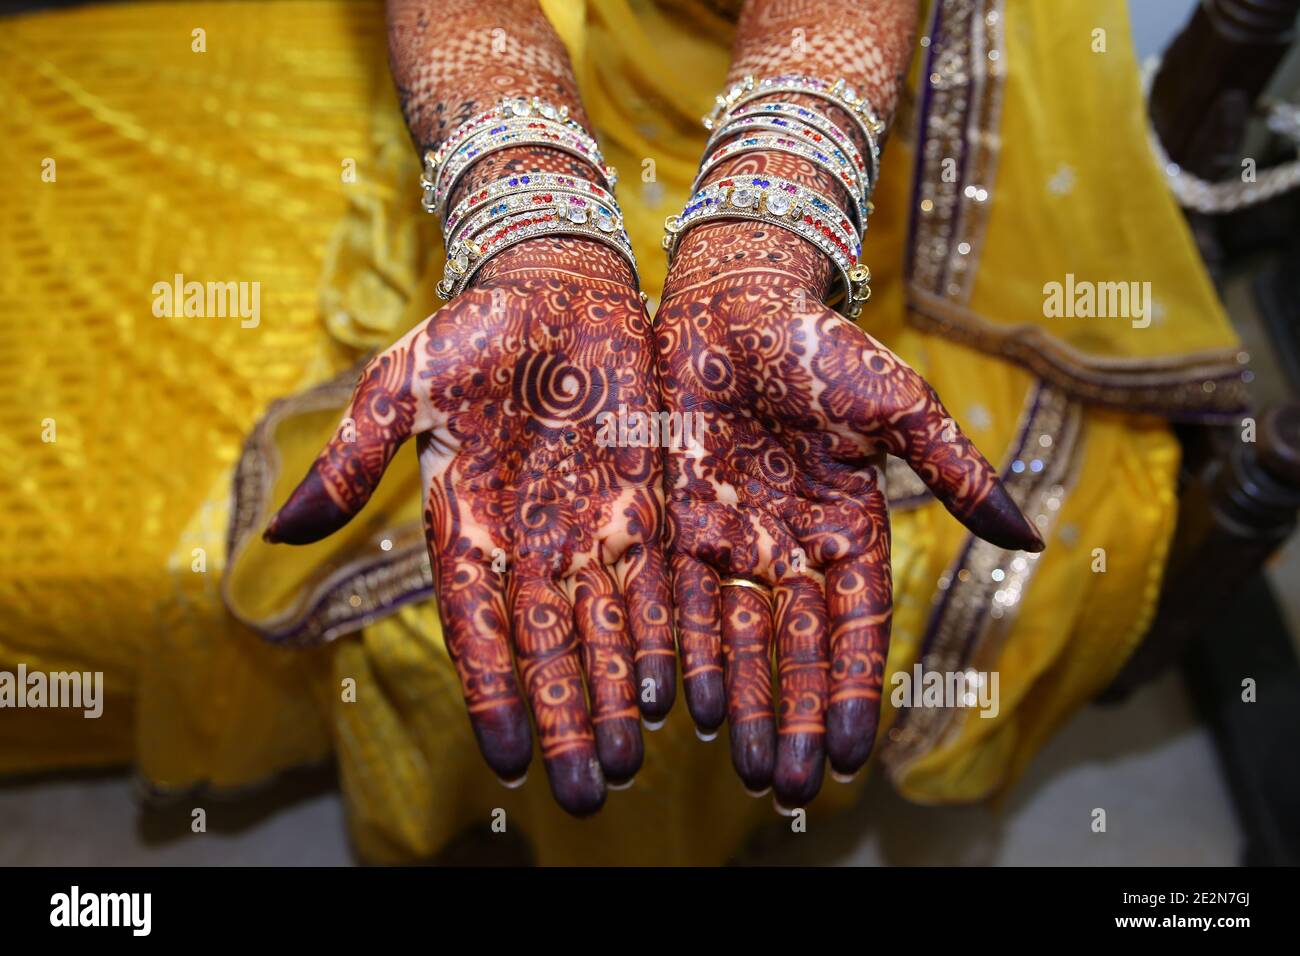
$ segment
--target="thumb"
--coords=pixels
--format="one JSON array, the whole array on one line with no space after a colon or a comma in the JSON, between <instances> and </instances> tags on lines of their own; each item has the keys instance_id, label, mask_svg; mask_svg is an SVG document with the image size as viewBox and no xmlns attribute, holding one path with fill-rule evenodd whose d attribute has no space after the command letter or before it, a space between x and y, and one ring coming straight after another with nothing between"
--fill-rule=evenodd
<instances>
[{"instance_id":1,"label":"thumb","mask_svg":"<svg viewBox=\"0 0 1300 956\"><path fill-rule=\"evenodd\" d=\"M1002 548L1038 552L1045 548L1042 538L1011 497L992 466L962 432L928 383L899 357L848 322L832 324L817 353L817 377L827 384L821 403L832 420L841 420L871 443L905 460L940 502L974 534Z\"/></svg>"},{"instance_id":2,"label":"thumb","mask_svg":"<svg viewBox=\"0 0 1300 956\"><path fill-rule=\"evenodd\" d=\"M367 503L396 451L411 435L428 427L422 420L421 405L413 390L414 351L409 336L367 364L354 391L346 413L335 434L316 459L308 473L270 521L262 537L272 543L308 544L328 536L347 524Z\"/></svg>"}]
</instances>

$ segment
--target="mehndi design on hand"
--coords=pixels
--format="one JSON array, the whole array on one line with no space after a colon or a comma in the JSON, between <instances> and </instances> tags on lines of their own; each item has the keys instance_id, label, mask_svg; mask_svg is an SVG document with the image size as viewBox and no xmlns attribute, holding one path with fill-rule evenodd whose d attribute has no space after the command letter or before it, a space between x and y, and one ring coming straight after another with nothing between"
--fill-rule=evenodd
<instances>
[{"instance_id":1,"label":"mehndi design on hand","mask_svg":"<svg viewBox=\"0 0 1300 956\"><path fill-rule=\"evenodd\" d=\"M416 435L427 494L425 520L447 646L459 674L476 734L488 764L506 781L521 777L530 761L531 735L523 701L529 701L555 798L569 811L587 814L602 805L606 782L629 781L642 764L639 718L662 720L676 693L668 575L660 545L664 523L661 461L655 448L610 446L600 441L599 417L621 407L646 413L658 408L648 316L615 255L581 240L555 239L542 251L527 243L493 261L484 280L368 364L338 433L268 527L268 540L306 544L343 526L363 507L401 443ZM494 570L494 558L504 558L505 571Z\"/></svg>"},{"instance_id":2,"label":"mehndi design on hand","mask_svg":"<svg viewBox=\"0 0 1300 956\"><path fill-rule=\"evenodd\" d=\"M666 468L670 538L686 701L704 734L729 719L734 764L746 787L755 792L773 784L780 804L798 806L817 794L825 756L838 774L853 774L867 761L874 738L888 647L891 593L888 517L880 465L886 452L906 460L947 508L975 533L1004 547L1040 551L1042 541L1003 488L992 468L962 433L924 380L886 347L818 302L829 275L824 257L806 242L778 228L746 223L704 225L687 237L656 320L660 380L667 409L705 415L702 458L669 449ZM724 586L734 576L772 588L771 604L753 589ZM767 655L775 649L778 700L774 708Z\"/></svg>"}]
</instances>

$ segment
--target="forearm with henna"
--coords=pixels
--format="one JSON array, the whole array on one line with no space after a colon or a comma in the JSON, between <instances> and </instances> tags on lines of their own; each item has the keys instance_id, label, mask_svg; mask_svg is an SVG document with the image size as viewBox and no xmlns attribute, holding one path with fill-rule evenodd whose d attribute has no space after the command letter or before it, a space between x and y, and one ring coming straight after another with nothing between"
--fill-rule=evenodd
<instances>
[{"instance_id":1,"label":"forearm with henna","mask_svg":"<svg viewBox=\"0 0 1300 956\"><path fill-rule=\"evenodd\" d=\"M728 84L752 76L759 78L788 74L800 74L830 80L841 78L870 101L878 116L887 124L897 105L917 24L917 0L751 0L743 9L735 37ZM810 244L778 229L747 222L705 223L683 236L665 294L697 283L705 277L753 267L786 273L815 298L824 298L835 275L829 260ZM848 204L848 196L839 180L799 157L783 153L749 153L724 162L707 177L710 182L736 175L768 175L791 179ZM796 94L780 94L772 98L816 108L852 136L865 157L868 148L847 112L820 99Z\"/></svg>"},{"instance_id":2,"label":"forearm with henna","mask_svg":"<svg viewBox=\"0 0 1300 956\"><path fill-rule=\"evenodd\" d=\"M364 506L401 443L415 437L426 491L424 521L446 643L486 762L506 781L523 775L533 748L524 701L528 702L554 796L571 813L591 813L604 801L606 784L631 780L642 762L639 716L660 720L672 704L675 688L668 577L660 545L664 522L660 457L654 449L613 445L602 438L601 420L625 408L653 412L659 404L649 323L626 263L602 244L575 237L540 237L505 248L479 272L474 284L366 366L340 430L268 527L268 538L303 544L336 531ZM537 96L584 118L565 50L533 0L389 0L391 63L413 140L422 149L434 148L460 123L508 96ZM488 155L471 168L450 200L508 173L561 172L596 179L592 167L558 150L528 146Z\"/></svg>"},{"instance_id":3,"label":"forearm with henna","mask_svg":"<svg viewBox=\"0 0 1300 956\"><path fill-rule=\"evenodd\" d=\"M667 454L671 559L675 576L685 695L695 721L707 730L727 719L736 771L752 791L772 784L783 806L802 806L820 787L824 755L838 773L851 774L864 764L873 746L888 648L891 606L888 514L879 466L886 451L905 459L949 510L976 533L1005 547L1039 550L1042 542L1001 486L991 466L959 431L928 384L889 350L822 304L837 270L816 245L785 228L754 221L715 221L691 228L679 243L656 321L661 389L668 409L699 410L708 418L702 455ZM751 0L742 12L730 79L797 74L848 82L885 120L894 108L915 22L915 0ZM709 181L752 175L784 177L849 204L840 181L799 157L774 151L741 154L709 173ZM819 98L773 95L818 109L856 138L861 134L849 114ZM773 588L770 607L748 585L756 580ZM772 649L778 666L774 695L767 662Z\"/></svg>"},{"instance_id":4,"label":"forearm with henna","mask_svg":"<svg viewBox=\"0 0 1300 956\"><path fill-rule=\"evenodd\" d=\"M388 0L389 61L412 140L422 153L435 149L457 126L507 97L538 97L558 107L567 107L572 118L590 129L565 47L535 0ZM633 277L625 262L614 251L594 241L570 237L533 239L505 250L488 263L476 278L476 285L513 270L545 268L549 264L575 275L613 278L630 285ZM593 166L567 152L542 146L525 146L493 153L476 162L461 179L450 198L448 208L479 187L511 174L553 172L601 182Z\"/></svg>"}]
</instances>

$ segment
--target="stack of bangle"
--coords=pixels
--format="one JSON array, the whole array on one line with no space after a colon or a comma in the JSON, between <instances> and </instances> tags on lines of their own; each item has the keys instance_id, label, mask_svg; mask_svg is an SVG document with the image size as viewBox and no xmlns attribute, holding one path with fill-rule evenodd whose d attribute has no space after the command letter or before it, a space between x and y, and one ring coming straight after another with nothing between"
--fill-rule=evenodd
<instances>
[{"instance_id":1,"label":"stack of bangle","mask_svg":"<svg viewBox=\"0 0 1300 956\"><path fill-rule=\"evenodd\" d=\"M854 122L877 163L879 154L879 137L886 127L867 100L859 95L841 79L831 82L818 78L799 75L784 75L757 80L752 76L747 76L724 94L718 96L713 111L702 120L705 128L712 131L733 111L751 101L781 93L792 93L816 97L846 111Z\"/></svg>"},{"instance_id":2,"label":"stack of bangle","mask_svg":"<svg viewBox=\"0 0 1300 956\"><path fill-rule=\"evenodd\" d=\"M860 180L859 185L864 195L869 197L877 180L879 156L878 152L870 152L872 162L869 170L854 139L821 112L802 105L771 101L738 107L729 113L725 126L715 127L705 147L707 152L728 136L753 130L769 130L792 133L819 145L825 136L848 157Z\"/></svg>"},{"instance_id":3,"label":"stack of bangle","mask_svg":"<svg viewBox=\"0 0 1300 956\"><path fill-rule=\"evenodd\" d=\"M691 188L696 191L711 171L726 160L750 152L781 152L801 157L834 176L845 188L854 201L851 213L858 226L859 233L864 232L869 206L868 191L863 177L843 152L832 143L822 143L778 135L746 135L728 142L709 153L702 162L700 170ZM734 131L734 127L728 125L721 128L724 134ZM810 127L803 128L817 135Z\"/></svg>"},{"instance_id":4,"label":"stack of bangle","mask_svg":"<svg viewBox=\"0 0 1300 956\"><path fill-rule=\"evenodd\" d=\"M445 271L436 292L447 300L462 292L490 257L525 239L548 235L580 236L598 241L622 255L636 277L637 267L619 208L612 193L618 176L605 162L593 137L568 116L567 109L538 100L509 99L457 126L437 150L426 153L422 183L425 210L444 217L444 230L447 252ZM459 181L474 162L493 152L522 145L544 145L577 156L596 169L603 183L561 173L515 173L482 186L460 199L449 213L446 206Z\"/></svg>"},{"instance_id":5,"label":"stack of bangle","mask_svg":"<svg viewBox=\"0 0 1300 956\"><path fill-rule=\"evenodd\" d=\"M840 311L855 319L870 295L868 270L857 262L872 206L870 200L879 173L879 137L884 127L867 101L840 80L832 82L810 77L787 75L759 80L749 77L718 98L714 111L703 122L711 134L690 198L681 214L666 219L663 245L671 260L682 233L697 223L712 219L747 219L769 223L807 239L830 259L840 274ZM838 202L813 189L781 178L764 175L731 176L706 185L707 176L726 160L754 151L774 151L800 156L842 185L850 200L847 213ZM856 125L870 158L865 160L855 139L825 114L808 106L771 99L778 94L799 94L823 100L847 113Z\"/></svg>"},{"instance_id":6,"label":"stack of bangle","mask_svg":"<svg viewBox=\"0 0 1300 956\"><path fill-rule=\"evenodd\" d=\"M575 121L569 118L565 108L558 108L535 97L530 100L519 98L504 100L501 104L473 117L455 129L437 150L426 153L424 173L421 182L424 192L423 206L428 211L441 216L459 180L473 163L491 153L520 146L541 145L560 150L582 159L595 168L610 190L617 184L617 172L606 163L595 139Z\"/></svg>"},{"instance_id":7,"label":"stack of bangle","mask_svg":"<svg viewBox=\"0 0 1300 956\"><path fill-rule=\"evenodd\" d=\"M441 298L450 299L460 294L490 257L523 240L545 235L568 235L593 239L615 250L624 258L636 279L638 269L619 209L610 194L596 184L574 177L556 174L522 174L495 181L459 203L455 212L456 224L447 228L447 259L443 278L436 287Z\"/></svg>"},{"instance_id":8,"label":"stack of bangle","mask_svg":"<svg viewBox=\"0 0 1300 956\"><path fill-rule=\"evenodd\" d=\"M833 262L840 275L842 292L841 307L846 314L856 317L869 295L869 272L857 264L861 249L858 234L838 205L820 192L782 178L762 175L746 175L725 178L702 188L691 197L680 215L671 217L666 221L663 245L671 260L681 235L692 226L711 219L744 219L763 222L785 229L810 241Z\"/></svg>"}]
</instances>

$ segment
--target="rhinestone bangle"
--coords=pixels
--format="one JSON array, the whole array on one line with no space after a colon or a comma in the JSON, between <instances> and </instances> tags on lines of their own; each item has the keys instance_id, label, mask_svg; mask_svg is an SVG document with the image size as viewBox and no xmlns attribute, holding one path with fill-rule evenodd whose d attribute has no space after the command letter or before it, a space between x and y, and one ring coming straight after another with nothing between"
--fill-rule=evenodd
<instances>
[{"instance_id":1,"label":"rhinestone bangle","mask_svg":"<svg viewBox=\"0 0 1300 956\"><path fill-rule=\"evenodd\" d=\"M582 125L570 118L567 106L557 106L536 98L515 97L504 99L498 104L474 116L457 126L442 142L436 150L426 151L424 159L427 174L432 178L451 152L467 138L482 129L486 124L508 119L539 117L557 122L578 132L586 132Z\"/></svg>"},{"instance_id":2,"label":"rhinestone bangle","mask_svg":"<svg viewBox=\"0 0 1300 956\"><path fill-rule=\"evenodd\" d=\"M854 122L871 152L874 165L879 163L879 137L886 129L866 97L862 97L841 78L832 82L795 73L756 80L751 74L717 97L713 111L701 121L707 130L712 130L731 111L755 99L781 93L792 93L813 96L824 100L846 111Z\"/></svg>"},{"instance_id":3,"label":"rhinestone bangle","mask_svg":"<svg viewBox=\"0 0 1300 956\"><path fill-rule=\"evenodd\" d=\"M712 219L745 219L763 222L780 227L811 242L830 259L839 272L843 294L840 304L841 312L855 319L869 295L869 272L856 262L861 250L856 233L838 207L820 192L780 178L760 176L743 176L723 179L704 187L689 200L681 214L666 219L663 245L671 261L681 237L693 225Z\"/></svg>"},{"instance_id":4,"label":"rhinestone bangle","mask_svg":"<svg viewBox=\"0 0 1300 956\"><path fill-rule=\"evenodd\" d=\"M463 220L459 228L446 230L449 270L454 265L458 251L464 251L465 247L462 237L480 235L498 221L530 211L553 211L562 218L580 225L590 220L609 226L605 231L614 231L620 223L616 204L595 201L589 196L573 190L525 188L499 198Z\"/></svg>"},{"instance_id":5,"label":"rhinestone bangle","mask_svg":"<svg viewBox=\"0 0 1300 956\"><path fill-rule=\"evenodd\" d=\"M612 205L617 204L613 195L595 183L571 175L552 173L529 173L508 176L483 186L472 194L463 198L449 214L444 227L444 235L451 236L463 220L494 200L528 190L562 190L588 194L597 199Z\"/></svg>"},{"instance_id":6,"label":"rhinestone bangle","mask_svg":"<svg viewBox=\"0 0 1300 956\"><path fill-rule=\"evenodd\" d=\"M487 261L502 251L527 239L550 235L567 235L596 240L613 249L623 257L632 272L634 283L639 286L639 276L634 255L620 216L608 209L601 210L593 221L589 218L577 220L563 207L554 207L548 210L532 210L504 220L499 220L471 239L458 240L448 259L448 270L435 289L442 299L451 299L464 290Z\"/></svg>"},{"instance_id":7,"label":"rhinestone bangle","mask_svg":"<svg viewBox=\"0 0 1300 956\"><path fill-rule=\"evenodd\" d=\"M866 195L870 196L878 177L878 169L874 161L869 173L861 152L851 136L822 113L802 105L780 102L763 102L741 107L729 113L721 124L716 126L705 147L706 152L727 136L753 129L789 128L791 123L802 124L830 138L849 158L855 168L866 177Z\"/></svg>"},{"instance_id":8,"label":"rhinestone bangle","mask_svg":"<svg viewBox=\"0 0 1300 956\"><path fill-rule=\"evenodd\" d=\"M432 177L425 175L420 182L425 191L425 208L441 215L458 181L474 162L492 153L519 146L536 145L557 149L584 160L595 168L612 190L617 182L617 172L606 164L594 139L584 132L576 132L545 120L506 121L487 128L472 136L453 152Z\"/></svg>"},{"instance_id":9,"label":"rhinestone bangle","mask_svg":"<svg viewBox=\"0 0 1300 956\"><path fill-rule=\"evenodd\" d=\"M722 162L735 156L757 151L782 152L800 157L829 173L841 183L854 201L856 221L860 230L864 230L869 210L866 196L862 189L861 178L842 151L832 144L825 145L809 143L786 136L761 134L733 140L717 148L705 158L691 190L697 190L708 174Z\"/></svg>"}]
</instances>

